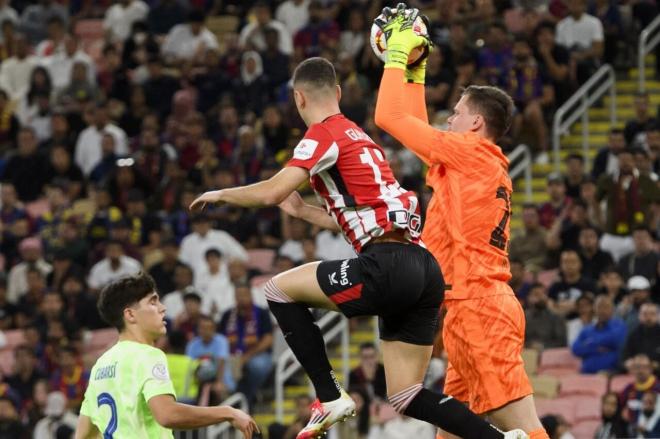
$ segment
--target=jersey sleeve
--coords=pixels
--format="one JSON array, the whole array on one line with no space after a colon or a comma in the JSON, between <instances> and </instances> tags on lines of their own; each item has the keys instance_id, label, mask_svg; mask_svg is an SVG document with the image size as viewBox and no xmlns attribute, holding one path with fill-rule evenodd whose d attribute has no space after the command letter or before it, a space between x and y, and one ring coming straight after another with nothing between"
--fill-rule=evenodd
<instances>
[{"instance_id":1,"label":"jersey sleeve","mask_svg":"<svg viewBox=\"0 0 660 439\"><path fill-rule=\"evenodd\" d=\"M480 141L480 137L475 134L456 133L438 130L426 122L406 111L405 94L403 79L403 71L399 69L386 68L384 73L378 95L375 118L377 125L393 136L407 148L423 159L429 165L439 164L460 169L464 169L467 163L473 164L478 161L475 155L475 151Z\"/></svg>"},{"instance_id":2,"label":"jersey sleeve","mask_svg":"<svg viewBox=\"0 0 660 439\"><path fill-rule=\"evenodd\" d=\"M172 382L169 373L166 356L162 351L154 349L149 349L140 360L142 364L141 373L142 390L141 392L144 397L145 401L149 401L153 397L158 395L169 394L176 396Z\"/></svg>"},{"instance_id":3,"label":"jersey sleeve","mask_svg":"<svg viewBox=\"0 0 660 439\"><path fill-rule=\"evenodd\" d=\"M339 149L337 144L325 129L316 124L309 128L304 137L294 149L293 156L285 166L291 166L300 167L308 170L311 176L330 168L335 164L338 158Z\"/></svg>"},{"instance_id":4,"label":"jersey sleeve","mask_svg":"<svg viewBox=\"0 0 660 439\"><path fill-rule=\"evenodd\" d=\"M92 396L92 385L90 381L85 392L83 400L80 411L80 415L83 415L92 418L95 405L92 402L93 397Z\"/></svg>"}]
</instances>

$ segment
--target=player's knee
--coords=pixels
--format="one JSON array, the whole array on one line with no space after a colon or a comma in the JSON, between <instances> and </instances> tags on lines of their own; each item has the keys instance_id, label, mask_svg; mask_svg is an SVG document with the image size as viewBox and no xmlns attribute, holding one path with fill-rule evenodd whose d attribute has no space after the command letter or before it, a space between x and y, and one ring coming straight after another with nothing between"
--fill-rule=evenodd
<instances>
[{"instance_id":1,"label":"player's knee","mask_svg":"<svg viewBox=\"0 0 660 439\"><path fill-rule=\"evenodd\" d=\"M419 383L411 386L396 393L392 394L388 394L388 399L393 408L400 414L404 414L409 405L422 389L423 387L421 383Z\"/></svg>"},{"instance_id":2,"label":"player's knee","mask_svg":"<svg viewBox=\"0 0 660 439\"><path fill-rule=\"evenodd\" d=\"M264 287L265 296L268 301L278 303L292 303L295 301L289 297L282 289L278 287L274 281L274 279L270 279Z\"/></svg>"}]
</instances>

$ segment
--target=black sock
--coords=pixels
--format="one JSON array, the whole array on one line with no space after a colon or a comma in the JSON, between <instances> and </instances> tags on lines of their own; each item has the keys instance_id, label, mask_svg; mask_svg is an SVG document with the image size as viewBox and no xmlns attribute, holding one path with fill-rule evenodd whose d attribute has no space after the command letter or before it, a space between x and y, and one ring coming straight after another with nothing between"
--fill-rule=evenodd
<instances>
[{"instance_id":1,"label":"black sock","mask_svg":"<svg viewBox=\"0 0 660 439\"><path fill-rule=\"evenodd\" d=\"M472 412L462 403L446 395L432 392L423 388L410 403L403 414L435 425L447 432L465 439L503 439L504 435L493 426Z\"/></svg>"},{"instance_id":2,"label":"black sock","mask_svg":"<svg viewBox=\"0 0 660 439\"><path fill-rule=\"evenodd\" d=\"M277 320L287 343L298 360L310 378L315 388L317 396L321 402L333 401L340 397L339 387L328 359L323 338L320 329L316 324L311 313L305 305L294 303L283 303L268 301L270 309Z\"/></svg>"}]
</instances>

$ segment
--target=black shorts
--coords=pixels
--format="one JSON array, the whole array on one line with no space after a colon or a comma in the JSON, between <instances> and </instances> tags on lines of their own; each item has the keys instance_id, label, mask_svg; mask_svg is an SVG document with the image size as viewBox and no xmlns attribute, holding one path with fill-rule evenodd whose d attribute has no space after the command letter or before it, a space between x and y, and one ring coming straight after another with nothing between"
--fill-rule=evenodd
<instances>
[{"instance_id":1,"label":"black shorts","mask_svg":"<svg viewBox=\"0 0 660 439\"><path fill-rule=\"evenodd\" d=\"M439 308L444 296L444 280L436 260L428 250L417 245L394 242L369 244L355 259L325 261L319 265L317 271L317 279L323 291L338 307L346 317L379 315L380 338L389 341L399 341L420 345L432 345L438 329Z\"/></svg>"}]
</instances>

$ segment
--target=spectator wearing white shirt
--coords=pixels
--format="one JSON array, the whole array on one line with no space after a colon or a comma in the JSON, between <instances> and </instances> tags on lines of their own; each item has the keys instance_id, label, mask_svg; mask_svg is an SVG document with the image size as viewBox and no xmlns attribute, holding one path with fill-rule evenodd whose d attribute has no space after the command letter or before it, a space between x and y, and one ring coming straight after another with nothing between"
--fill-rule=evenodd
<instances>
[{"instance_id":1,"label":"spectator wearing white shirt","mask_svg":"<svg viewBox=\"0 0 660 439\"><path fill-rule=\"evenodd\" d=\"M55 91L59 92L70 85L73 66L77 62L83 62L87 67L87 74L89 83L96 85L96 72L93 59L78 47L78 39L69 34L64 37L63 44L63 50L55 52L53 55L45 59L43 64L48 68L53 84Z\"/></svg>"},{"instance_id":2,"label":"spectator wearing white shirt","mask_svg":"<svg viewBox=\"0 0 660 439\"><path fill-rule=\"evenodd\" d=\"M204 26L205 17L203 12L198 10L189 11L187 23L174 26L167 35L163 43L162 50L163 55L168 59L172 61L183 60L187 61L196 59L203 60L208 49L218 49L219 45L216 36Z\"/></svg>"},{"instance_id":3,"label":"spectator wearing white shirt","mask_svg":"<svg viewBox=\"0 0 660 439\"><path fill-rule=\"evenodd\" d=\"M351 245L347 242L342 233L335 233L329 230L323 230L317 234L315 238L316 248L316 257L321 260L327 260L348 259L356 257L356 254Z\"/></svg>"},{"instance_id":4,"label":"spectator wearing white shirt","mask_svg":"<svg viewBox=\"0 0 660 439\"><path fill-rule=\"evenodd\" d=\"M123 43L130 36L132 25L136 22L145 20L149 12L149 8L147 4L141 0L120 0L106 10L103 23L103 28L106 33L106 37L111 41L117 43Z\"/></svg>"},{"instance_id":5,"label":"spectator wearing white shirt","mask_svg":"<svg viewBox=\"0 0 660 439\"><path fill-rule=\"evenodd\" d=\"M310 0L286 0L278 6L275 16L276 20L284 24L290 35L294 35L301 29L306 26L309 20L309 8Z\"/></svg>"},{"instance_id":6,"label":"spectator wearing white shirt","mask_svg":"<svg viewBox=\"0 0 660 439\"><path fill-rule=\"evenodd\" d=\"M203 270L206 266L205 255L206 251L211 248L217 248L227 259L238 259L243 261L247 261L248 257L247 253L241 244L227 232L220 230L213 230L211 222L206 213L198 213L192 219L192 228L193 232L183 238L180 248L180 260L192 267L193 271L196 272Z\"/></svg>"},{"instance_id":7,"label":"spectator wearing white shirt","mask_svg":"<svg viewBox=\"0 0 660 439\"><path fill-rule=\"evenodd\" d=\"M3 61L0 67L0 88L8 91L12 99L18 99L28 90L30 78L33 70L37 65L38 61L37 58L29 54L29 44L23 35L16 35L14 42L14 51L15 55Z\"/></svg>"},{"instance_id":8,"label":"spectator wearing white shirt","mask_svg":"<svg viewBox=\"0 0 660 439\"><path fill-rule=\"evenodd\" d=\"M106 257L97 263L91 268L88 280L88 284L90 289L98 291L111 282L115 281L124 277L136 274L141 270L141 263L130 257L124 255L122 242L112 240L107 243L105 251Z\"/></svg>"},{"instance_id":9,"label":"spectator wearing white shirt","mask_svg":"<svg viewBox=\"0 0 660 439\"><path fill-rule=\"evenodd\" d=\"M174 277L175 290L168 292L159 292L163 298L161 300L165 307L165 316L174 321L181 313L185 312L184 297L186 294L193 293L199 295L193 286L193 271L188 265L180 265L175 268Z\"/></svg>"},{"instance_id":10,"label":"spectator wearing white shirt","mask_svg":"<svg viewBox=\"0 0 660 439\"><path fill-rule=\"evenodd\" d=\"M293 37L284 24L272 18L270 7L267 2L259 1L254 5L254 13L256 20L245 25L241 31L239 37L239 46L244 50L255 50L261 52L267 49L265 34L265 30L269 28L276 30L279 34L279 45L280 51L286 55L291 55L293 52Z\"/></svg>"},{"instance_id":11,"label":"spectator wearing white shirt","mask_svg":"<svg viewBox=\"0 0 660 439\"><path fill-rule=\"evenodd\" d=\"M568 49L571 53L571 73L572 79L582 83L588 79L600 63L604 49L604 39L603 26L599 19L586 13L586 0L573 0L568 3L569 15L558 23L556 33L556 43Z\"/></svg>"},{"instance_id":12,"label":"spectator wearing white shirt","mask_svg":"<svg viewBox=\"0 0 660 439\"><path fill-rule=\"evenodd\" d=\"M205 252L206 268L199 271L195 272L194 283L194 287L200 294L202 298L202 311L216 320L224 313L235 306L234 288L231 283L226 261L224 261L221 252L215 248L210 248Z\"/></svg>"},{"instance_id":13,"label":"spectator wearing white shirt","mask_svg":"<svg viewBox=\"0 0 660 439\"><path fill-rule=\"evenodd\" d=\"M19 251L23 261L12 268L9 272L7 284L7 299L10 303L14 304L18 303L20 297L24 295L28 289L27 274L29 267L33 266L37 268L45 278L52 270L52 266L43 259L42 250L42 245L40 239L35 237L30 237L22 240L19 245Z\"/></svg>"},{"instance_id":14,"label":"spectator wearing white shirt","mask_svg":"<svg viewBox=\"0 0 660 439\"><path fill-rule=\"evenodd\" d=\"M81 132L76 145L75 152L75 162L87 177L101 161L103 157L101 142L104 134L109 134L115 139L115 154L120 156L129 154L126 135L122 129L110 122L108 115L107 103L101 102L97 104L95 109L88 108L87 111L91 112L90 116L95 123L87 127Z\"/></svg>"}]
</instances>

